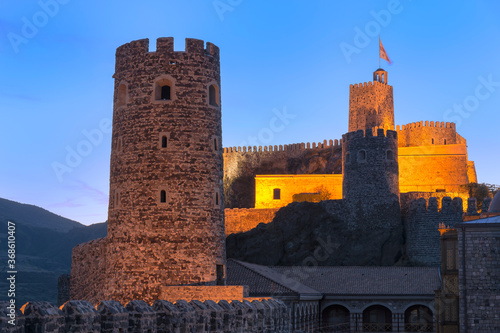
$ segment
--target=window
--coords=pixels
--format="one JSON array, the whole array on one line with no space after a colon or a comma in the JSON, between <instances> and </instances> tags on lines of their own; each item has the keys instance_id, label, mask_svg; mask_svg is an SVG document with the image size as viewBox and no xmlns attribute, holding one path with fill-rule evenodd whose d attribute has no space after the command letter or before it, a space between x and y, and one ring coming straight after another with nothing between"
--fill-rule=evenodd
<instances>
[{"instance_id":1,"label":"window","mask_svg":"<svg viewBox=\"0 0 500 333\"><path fill-rule=\"evenodd\" d=\"M115 196L115 207L119 207L120 201L120 195L118 191L116 191Z\"/></svg>"},{"instance_id":2,"label":"window","mask_svg":"<svg viewBox=\"0 0 500 333\"><path fill-rule=\"evenodd\" d=\"M213 146L215 151L219 150L218 149L218 145L217 138L213 138Z\"/></svg>"},{"instance_id":3,"label":"window","mask_svg":"<svg viewBox=\"0 0 500 333\"><path fill-rule=\"evenodd\" d=\"M365 161L366 161L366 151L362 150L361 149L358 153L358 161L362 162Z\"/></svg>"},{"instance_id":4,"label":"window","mask_svg":"<svg viewBox=\"0 0 500 333\"><path fill-rule=\"evenodd\" d=\"M280 200L281 198L281 190L279 188L275 188L273 191L273 199L276 200Z\"/></svg>"},{"instance_id":5,"label":"window","mask_svg":"<svg viewBox=\"0 0 500 333\"><path fill-rule=\"evenodd\" d=\"M161 100L170 100L171 98L171 87L169 85L165 85L161 87Z\"/></svg>"},{"instance_id":6,"label":"window","mask_svg":"<svg viewBox=\"0 0 500 333\"><path fill-rule=\"evenodd\" d=\"M162 136L161 141L161 147L163 148L167 148L167 143L168 141L167 136Z\"/></svg>"},{"instance_id":7,"label":"window","mask_svg":"<svg viewBox=\"0 0 500 333\"><path fill-rule=\"evenodd\" d=\"M217 190L215 193L215 205L217 206L221 205L219 203L220 199L219 197L219 193Z\"/></svg>"},{"instance_id":8,"label":"window","mask_svg":"<svg viewBox=\"0 0 500 333\"><path fill-rule=\"evenodd\" d=\"M386 155L386 159L389 160L394 160L394 154L392 150L387 150Z\"/></svg>"},{"instance_id":9,"label":"window","mask_svg":"<svg viewBox=\"0 0 500 333\"><path fill-rule=\"evenodd\" d=\"M434 138L432 138L432 144L434 144Z\"/></svg>"},{"instance_id":10,"label":"window","mask_svg":"<svg viewBox=\"0 0 500 333\"><path fill-rule=\"evenodd\" d=\"M444 145L448 144L447 143L447 140L445 138L444 140Z\"/></svg>"},{"instance_id":11,"label":"window","mask_svg":"<svg viewBox=\"0 0 500 333\"><path fill-rule=\"evenodd\" d=\"M216 285L224 285L224 265L216 265Z\"/></svg>"},{"instance_id":12,"label":"window","mask_svg":"<svg viewBox=\"0 0 500 333\"><path fill-rule=\"evenodd\" d=\"M120 85L118 88L117 95L117 99L116 103L117 107L123 106L126 105L127 95L127 86L124 84L120 84Z\"/></svg>"},{"instance_id":13,"label":"window","mask_svg":"<svg viewBox=\"0 0 500 333\"><path fill-rule=\"evenodd\" d=\"M345 163L348 164L351 162L350 159L350 154L351 153L347 152L345 158Z\"/></svg>"},{"instance_id":14,"label":"window","mask_svg":"<svg viewBox=\"0 0 500 333\"><path fill-rule=\"evenodd\" d=\"M165 190L161 190L160 195L160 202L162 203L166 203L166 192Z\"/></svg>"},{"instance_id":15,"label":"window","mask_svg":"<svg viewBox=\"0 0 500 333\"><path fill-rule=\"evenodd\" d=\"M154 83L153 99L153 103L169 103L175 99L175 92L174 79L167 75L163 75L156 79Z\"/></svg>"},{"instance_id":16,"label":"window","mask_svg":"<svg viewBox=\"0 0 500 333\"><path fill-rule=\"evenodd\" d=\"M215 106L219 106L219 90L216 84L211 84L209 87L209 105Z\"/></svg>"}]
</instances>

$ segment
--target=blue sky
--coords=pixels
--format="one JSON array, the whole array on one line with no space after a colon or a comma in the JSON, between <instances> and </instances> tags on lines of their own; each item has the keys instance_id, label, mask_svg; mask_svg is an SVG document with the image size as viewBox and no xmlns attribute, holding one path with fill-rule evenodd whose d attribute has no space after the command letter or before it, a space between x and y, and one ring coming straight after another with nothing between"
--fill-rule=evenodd
<instances>
[{"instance_id":1,"label":"blue sky","mask_svg":"<svg viewBox=\"0 0 500 333\"><path fill-rule=\"evenodd\" d=\"M468 140L469 159L475 161L479 182L500 184L500 154L497 141L500 121L500 3L493 1L324 1L267 1L255 0L143 1L139 2L58 0L26 1L4 1L0 3L0 154L0 197L43 207L60 215L88 224L106 220L109 185L110 134L106 125L112 116L114 56L117 47L132 40L150 38L152 50L157 37L174 37L176 50L184 50L184 37L196 38L212 42L221 48L223 146L237 146L255 140L262 145L320 141L339 138L347 131L349 84L369 81L378 65L378 33L393 64L382 63L394 88L396 124L424 121L456 121L458 132ZM87 155L72 161L70 171L58 176L53 167L55 163L66 164L68 152L81 148ZM285 111L291 115L285 126L270 132L272 118ZM85 133L95 133L94 142L87 146Z\"/></svg>"}]
</instances>

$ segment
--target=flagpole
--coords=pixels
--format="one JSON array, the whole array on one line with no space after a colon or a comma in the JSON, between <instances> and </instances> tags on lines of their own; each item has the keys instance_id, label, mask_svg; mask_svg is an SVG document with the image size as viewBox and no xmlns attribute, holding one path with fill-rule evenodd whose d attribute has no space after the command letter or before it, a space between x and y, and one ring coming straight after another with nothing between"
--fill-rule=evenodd
<instances>
[{"instance_id":1,"label":"flagpole","mask_svg":"<svg viewBox=\"0 0 500 333\"><path fill-rule=\"evenodd\" d=\"M379 36L379 67L377 68L381 68L380 65L381 67L380 62L380 34Z\"/></svg>"}]
</instances>

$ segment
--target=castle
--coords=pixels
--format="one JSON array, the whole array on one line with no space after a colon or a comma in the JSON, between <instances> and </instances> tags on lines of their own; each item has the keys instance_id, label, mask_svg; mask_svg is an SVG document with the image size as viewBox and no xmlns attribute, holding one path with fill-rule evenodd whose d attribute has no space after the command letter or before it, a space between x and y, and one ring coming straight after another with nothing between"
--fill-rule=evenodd
<instances>
[{"instance_id":1,"label":"castle","mask_svg":"<svg viewBox=\"0 0 500 333\"><path fill-rule=\"evenodd\" d=\"M187 38L185 51L174 51L172 38L159 38L155 52L149 52L147 39L130 42L117 48L116 57L108 228L107 237L78 245L73 249L71 279L61 278L61 286L70 286L70 299L59 308L43 302L28 302L18 314L21 326L34 331L111 332L317 332L323 320L323 329L350 331L432 331L434 291L438 286L438 272L432 267L326 267L321 274L312 267L265 267L226 259L225 234L253 229L258 222L269 222L278 208L286 204L293 195L312 191L308 184L321 185L328 179L331 192L340 197L325 203L342 224L342 228L354 234L360 230L385 235L384 246L396 255L401 245L393 241L406 231L408 255L413 262L433 266L440 264L439 222L451 226L462 221L463 205L461 197L450 199L447 194L464 195L459 186L475 180L474 164L468 160L465 140L456 133L454 124L424 122L395 128L392 87L387 84L387 71L375 70L373 82L350 86L349 131L341 139L312 145L298 144L276 147L222 148L221 113L221 92L219 50L214 44ZM331 171L341 169L341 173L293 176L289 174L256 177L266 184L258 191L254 209L224 209L225 180L232 182L246 161L257 156L257 164L272 160L285 164L323 155L328 155ZM333 295L307 284L316 279L326 285L333 277L351 276L336 282ZM365 289L353 298L348 294L359 292L358 283L352 276L368 282L382 277L383 284ZM477 214L474 201L469 200L468 212ZM392 266L393 256L380 264Z\"/></svg>"},{"instance_id":2,"label":"castle","mask_svg":"<svg viewBox=\"0 0 500 333\"><path fill-rule=\"evenodd\" d=\"M460 197L465 201L468 197L467 191L461 185L477 182L474 162L468 160L466 140L456 132L455 123L427 121L395 126L394 118L393 87L388 84L387 72L379 68L373 74L373 81L350 85L349 90L349 132L372 130L374 136L380 128L385 132L394 129L397 133L397 147L392 150L393 157L399 162L399 193L421 192L431 193L440 198L445 196ZM343 199L343 185L344 169L326 167L310 170L290 170L288 174L279 173L280 166L273 168L268 167L269 163L276 167L276 161L283 161L284 165L303 159L308 155L319 155L331 150L330 164L346 156L341 152L344 139L339 140L325 140L321 143L300 143L287 145L258 147L230 147L224 149L224 170L226 179L230 182L238 181L239 176L255 176L255 195L253 205L235 203L234 208L276 208L283 207L294 201L293 196L305 193L315 193L320 185L324 185L330 193L330 199ZM267 170L273 174L261 174Z\"/></svg>"}]
</instances>

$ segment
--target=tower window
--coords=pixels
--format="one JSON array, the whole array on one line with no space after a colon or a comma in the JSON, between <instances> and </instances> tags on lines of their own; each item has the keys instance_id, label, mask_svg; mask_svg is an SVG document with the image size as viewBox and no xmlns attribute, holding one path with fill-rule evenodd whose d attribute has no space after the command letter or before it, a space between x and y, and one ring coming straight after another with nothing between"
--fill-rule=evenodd
<instances>
[{"instance_id":1,"label":"tower window","mask_svg":"<svg viewBox=\"0 0 500 333\"><path fill-rule=\"evenodd\" d=\"M116 104L118 107L122 106L126 104L127 94L127 86L124 84L120 84L119 88L118 86L117 96L117 100Z\"/></svg>"},{"instance_id":2,"label":"tower window","mask_svg":"<svg viewBox=\"0 0 500 333\"><path fill-rule=\"evenodd\" d=\"M218 87L214 84L211 84L209 87L209 104L213 106L219 106L219 91Z\"/></svg>"},{"instance_id":3,"label":"tower window","mask_svg":"<svg viewBox=\"0 0 500 333\"><path fill-rule=\"evenodd\" d=\"M434 138L432 138L432 144L434 144Z\"/></svg>"},{"instance_id":4,"label":"tower window","mask_svg":"<svg viewBox=\"0 0 500 333\"><path fill-rule=\"evenodd\" d=\"M275 188L273 191L273 199L276 200L280 200L281 198L281 190L279 188Z\"/></svg>"},{"instance_id":5,"label":"tower window","mask_svg":"<svg viewBox=\"0 0 500 333\"><path fill-rule=\"evenodd\" d=\"M165 190L161 190L160 195L160 202L162 203L166 203L166 192Z\"/></svg>"},{"instance_id":6,"label":"tower window","mask_svg":"<svg viewBox=\"0 0 500 333\"><path fill-rule=\"evenodd\" d=\"M119 207L120 199L120 195L118 191L115 194L115 207Z\"/></svg>"},{"instance_id":7,"label":"tower window","mask_svg":"<svg viewBox=\"0 0 500 333\"><path fill-rule=\"evenodd\" d=\"M175 91L174 80L170 76L164 75L157 79L154 83L153 102L159 103L163 103L163 102L167 103L175 99Z\"/></svg>"},{"instance_id":8,"label":"tower window","mask_svg":"<svg viewBox=\"0 0 500 333\"><path fill-rule=\"evenodd\" d=\"M447 143L447 140L445 138L444 140L444 145L448 144Z\"/></svg>"},{"instance_id":9,"label":"tower window","mask_svg":"<svg viewBox=\"0 0 500 333\"><path fill-rule=\"evenodd\" d=\"M171 87L167 85L161 87L161 100L170 100L171 98Z\"/></svg>"},{"instance_id":10,"label":"tower window","mask_svg":"<svg viewBox=\"0 0 500 333\"><path fill-rule=\"evenodd\" d=\"M394 160L394 154L392 150L388 150L386 153L386 159L389 160Z\"/></svg>"},{"instance_id":11,"label":"tower window","mask_svg":"<svg viewBox=\"0 0 500 333\"><path fill-rule=\"evenodd\" d=\"M215 194L215 205L218 206L219 206L219 200L220 202L219 194L217 191Z\"/></svg>"},{"instance_id":12,"label":"tower window","mask_svg":"<svg viewBox=\"0 0 500 333\"><path fill-rule=\"evenodd\" d=\"M167 138L166 136L162 136L161 140L161 144L162 148L167 148Z\"/></svg>"},{"instance_id":13,"label":"tower window","mask_svg":"<svg viewBox=\"0 0 500 333\"><path fill-rule=\"evenodd\" d=\"M351 162L350 159L350 154L351 153L347 152L345 158L345 163L348 164Z\"/></svg>"},{"instance_id":14,"label":"tower window","mask_svg":"<svg viewBox=\"0 0 500 333\"><path fill-rule=\"evenodd\" d=\"M216 285L224 285L224 266L222 265L216 265Z\"/></svg>"},{"instance_id":15,"label":"tower window","mask_svg":"<svg viewBox=\"0 0 500 333\"><path fill-rule=\"evenodd\" d=\"M214 138L213 140L214 150L217 151L218 149L218 145L217 138Z\"/></svg>"},{"instance_id":16,"label":"tower window","mask_svg":"<svg viewBox=\"0 0 500 333\"><path fill-rule=\"evenodd\" d=\"M365 161L366 161L366 151L362 150L361 149L358 153L358 161L362 162Z\"/></svg>"}]
</instances>

